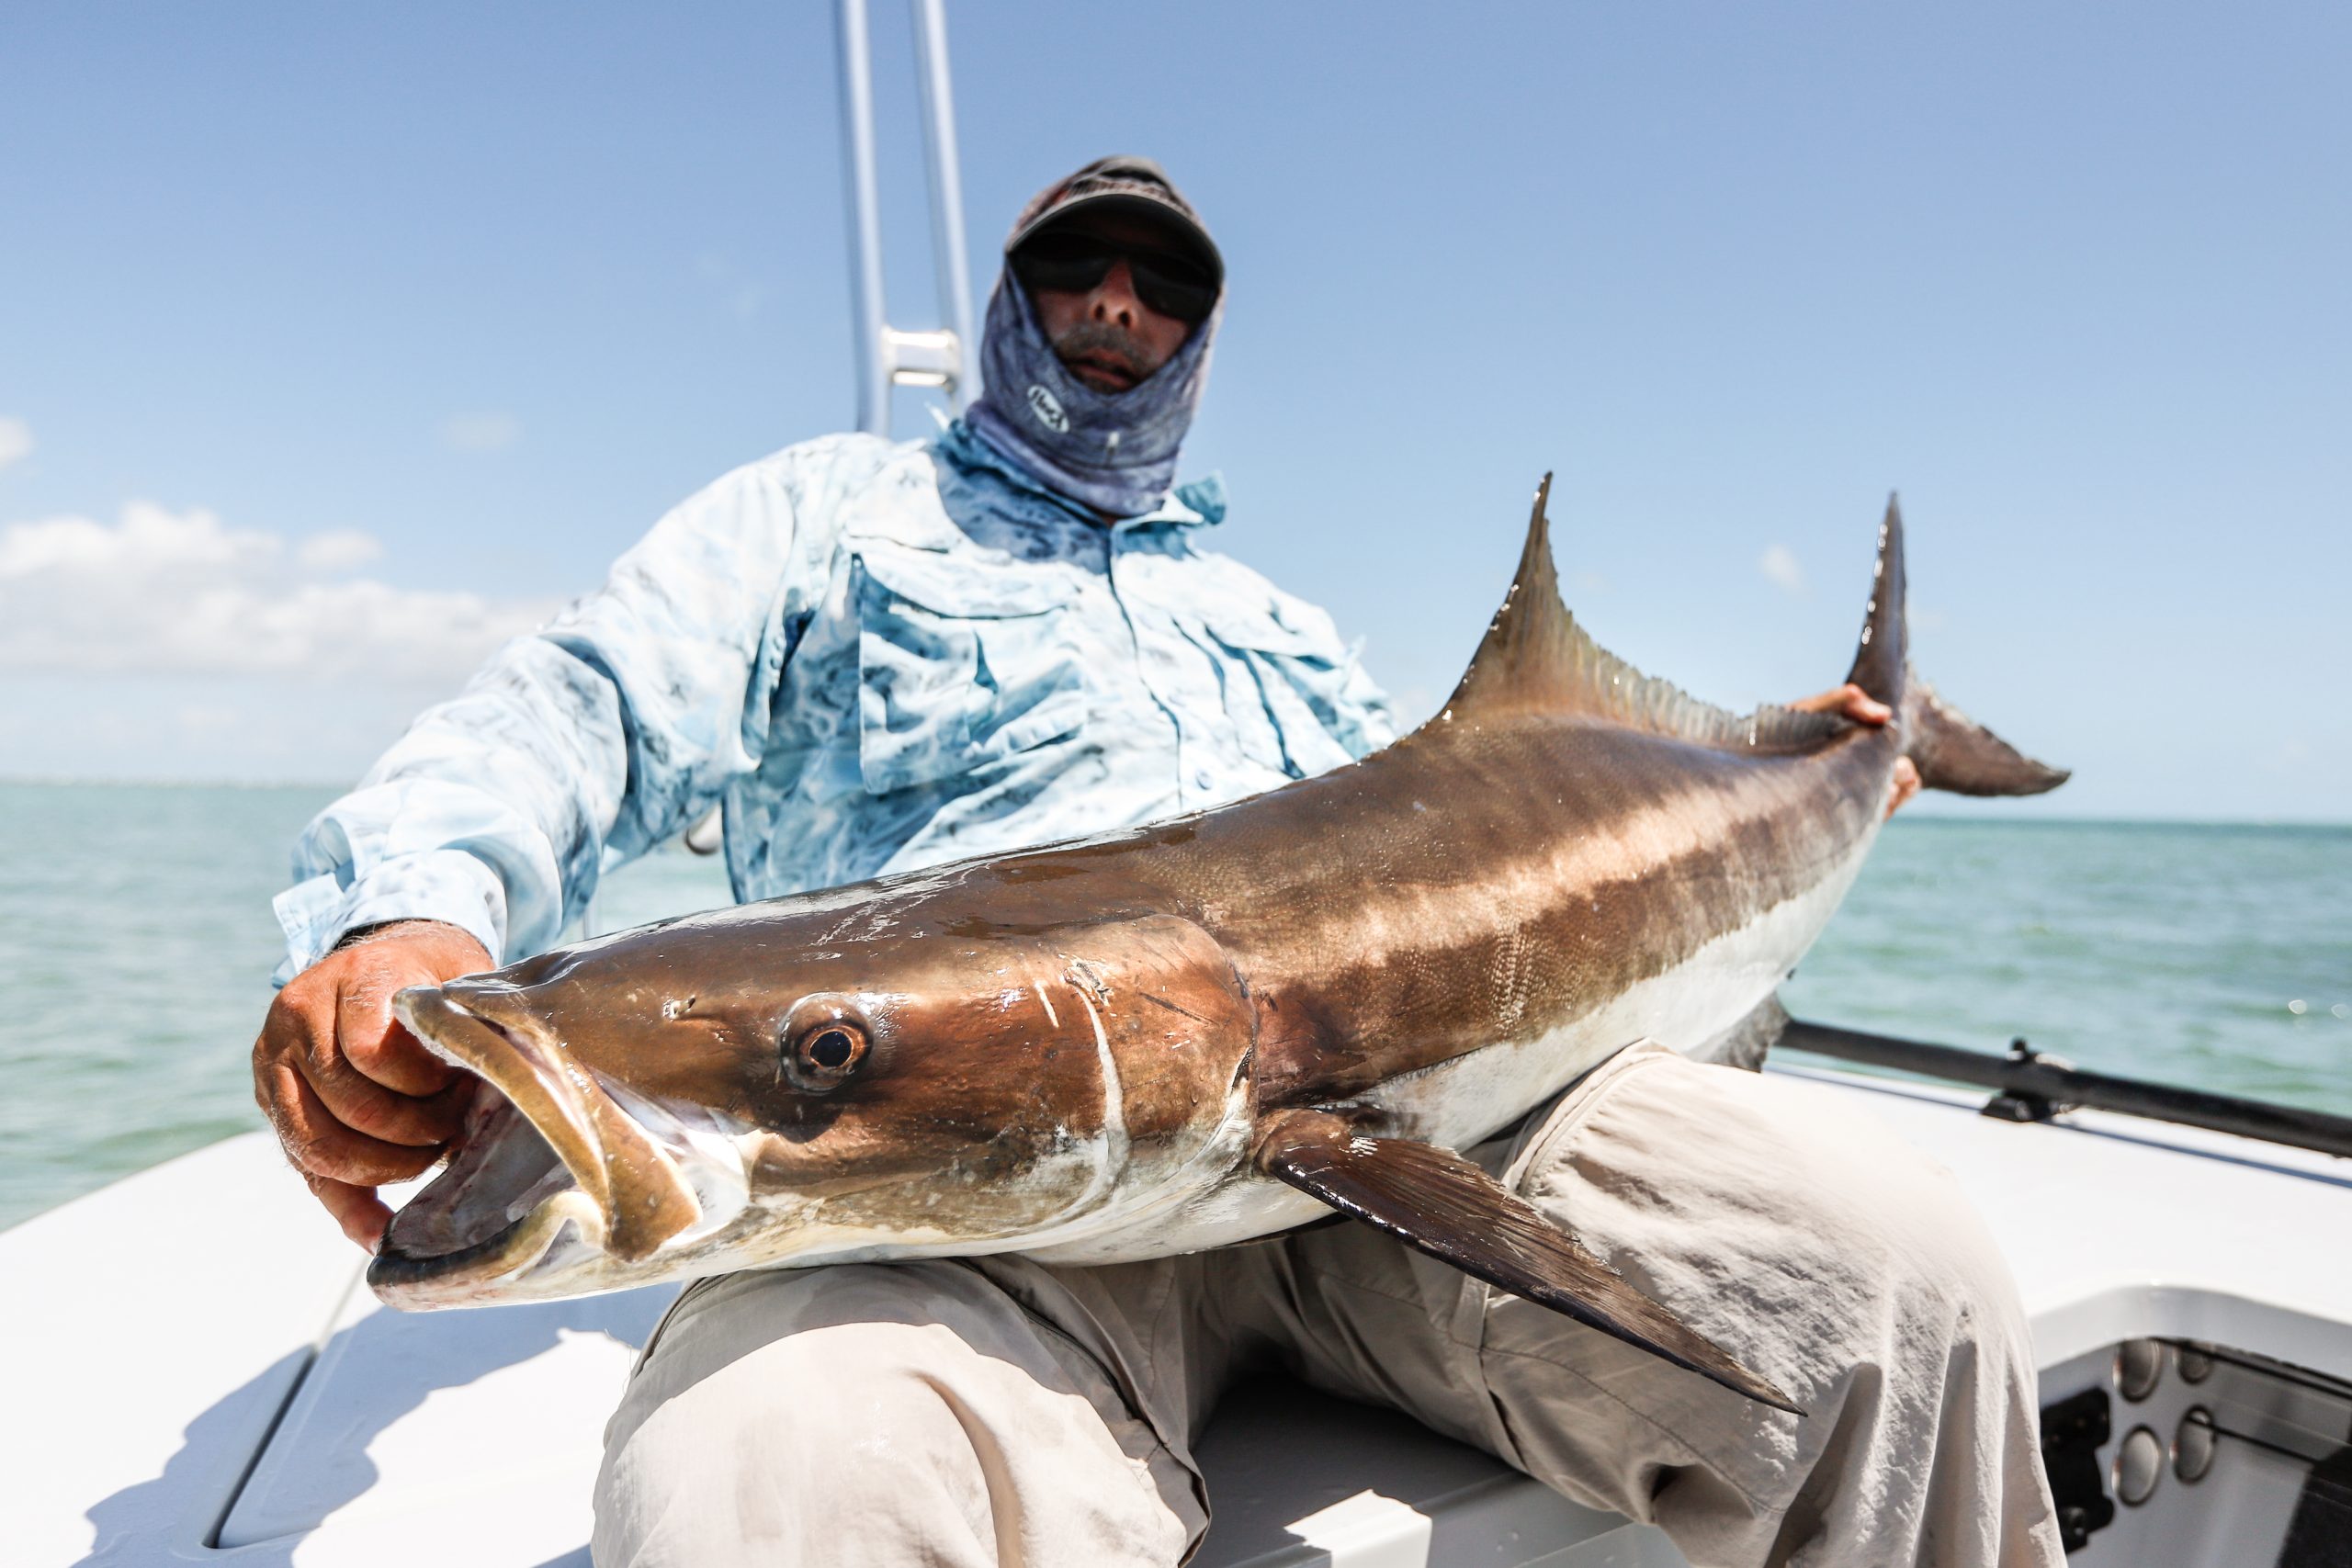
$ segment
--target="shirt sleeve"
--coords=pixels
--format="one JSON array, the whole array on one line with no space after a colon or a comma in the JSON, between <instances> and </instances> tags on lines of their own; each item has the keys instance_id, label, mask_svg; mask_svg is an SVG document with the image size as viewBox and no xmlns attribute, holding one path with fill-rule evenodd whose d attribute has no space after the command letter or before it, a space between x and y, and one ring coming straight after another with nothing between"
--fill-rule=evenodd
<instances>
[{"instance_id":1,"label":"shirt sleeve","mask_svg":"<svg viewBox=\"0 0 2352 1568\"><path fill-rule=\"evenodd\" d=\"M782 659L786 605L824 566L812 557L807 514L829 489L808 483L796 449L729 475L672 512L618 561L603 587L497 653L456 698L425 711L358 784L311 821L295 846L292 886L274 902L288 944L278 984L321 959L347 931L400 919L435 919L468 930L500 962L549 946L594 892L600 875L690 825L762 751L767 708L754 694L772 685Z\"/></svg>"}]
</instances>

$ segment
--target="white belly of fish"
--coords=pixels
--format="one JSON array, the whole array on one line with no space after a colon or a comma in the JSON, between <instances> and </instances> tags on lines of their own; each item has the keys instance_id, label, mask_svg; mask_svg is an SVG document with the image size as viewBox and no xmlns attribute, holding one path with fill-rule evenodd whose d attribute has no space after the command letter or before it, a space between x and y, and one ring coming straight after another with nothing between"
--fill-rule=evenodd
<instances>
[{"instance_id":1,"label":"white belly of fish","mask_svg":"<svg viewBox=\"0 0 2352 1568\"><path fill-rule=\"evenodd\" d=\"M1495 1045L1382 1086L1366 1098L1390 1113L1404 1134L1451 1147L1464 1147L1503 1128L1625 1046L1650 1038L1689 1052L1728 1030L1770 997L1835 911L1861 860L1858 852L1831 878L1767 911L1746 926L1707 943L1674 969L1637 983L1600 1009L1535 1043Z\"/></svg>"}]
</instances>

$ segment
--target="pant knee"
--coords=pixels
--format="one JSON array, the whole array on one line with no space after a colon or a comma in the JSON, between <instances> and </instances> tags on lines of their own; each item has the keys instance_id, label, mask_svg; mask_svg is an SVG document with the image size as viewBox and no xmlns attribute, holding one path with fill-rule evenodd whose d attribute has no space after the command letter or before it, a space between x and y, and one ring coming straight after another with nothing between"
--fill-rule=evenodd
<instances>
[{"instance_id":1,"label":"pant knee","mask_svg":"<svg viewBox=\"0 0 2352 1568\"><path fill-rule=\"evenodd\" d=\"M1155 1490L1150 1471L1111 1429L1102 1389L1085 1389L1010 1299L968 1269L943 1265L831 1269L717 1282L664 1325L611 1424L597 1494L596 1559L600 1565L763 1562L991 1564L1175 1561L1187 1534ZM1140 1541L1161 1557L1125 1556Z\"/></svg>"},{"instance_id":2,"label":"pant knee","mask_svg":"<svg viewBox=\"0 0 2352 1568\"><path fill-rule=\"evenodd\" d=\"M1529 1145L1522 1188L1645 1292L1805 1406L1804 1422L1768 1415L1687 1375L1645 1364L1637 1353L1505 1305L1489 1317L1488 1349L1526 1354L1529 1364L1496 1362L1517 1434L1537 1434L1544 1464L1655 1512L1693 1560L1916 1561L1921 1540L1943 1541L1953 1563L1998 1561L2000 1540L2036 1540L2048 1506L2039 1476L2030 1339L2014 1283L1996 1241L1956 1181L1854 1100L1813 1085L1654 1056L1633 1060Z\"/></svg>"},{"instance_id":3,"label":"pant knee","mask_svg":"<svg viewBox=\"0 0 2352 1568\"><path fill-rule=\"evenodd\" d=\"M920 1349L903 1342L926 1332L906 1325L820 1327L763 1345L633 1419L607 1450L597 1495L597 1562L685 1563L923 1561L952 1564L997 1562L987 1454L960 1420L954 1390L922 1371Z\"/></svg>"}]
</instances>

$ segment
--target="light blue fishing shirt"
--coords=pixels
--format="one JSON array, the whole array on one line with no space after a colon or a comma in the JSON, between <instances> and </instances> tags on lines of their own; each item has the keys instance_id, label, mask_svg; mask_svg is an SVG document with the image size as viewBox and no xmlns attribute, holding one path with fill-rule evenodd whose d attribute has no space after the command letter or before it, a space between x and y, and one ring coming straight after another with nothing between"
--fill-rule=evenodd
<instances>
[{"instance_id":1,"label":"light blue fishing shirt","mask_svg":"<svg viewBox=\"0 0 2352 1568\"><path fill-rule=\"evenodd\" d=\"M466 929L503 962L551 946L607 874L722 806L734 896L748 901L1126 826L1227 802L1338 765L1392 739L1387 704L1324 614L1199 541L1226 511L1217 479L1176 488L1156 510L1107 525L1049 490L961 422L927 443L842 434L800 444L729 474L665 516L616 567L603 588L502 649L455 699L425 711L362 782L308 825L294 852L295 885L275 900L289 947L280 983L323 956L347 931L398 919L435 919Z\"/></svg>"}]
</instances>

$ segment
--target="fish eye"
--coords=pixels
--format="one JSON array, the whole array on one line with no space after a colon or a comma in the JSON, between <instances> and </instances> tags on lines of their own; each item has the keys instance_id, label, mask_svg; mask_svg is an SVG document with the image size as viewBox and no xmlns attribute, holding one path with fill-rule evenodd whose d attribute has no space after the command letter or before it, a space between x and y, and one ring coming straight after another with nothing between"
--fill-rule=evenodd
<instances>
[{"instance_id":1,"label":"fish eye","mask_svg":"<svg viewBox=\"0 0 2352 1568\"><path fill-rule=\"evenodd\" d=\"M808 1092L823 1092L838 1086L855 1071L868 1052L870 1038L863 1021L849 1015L849 1009L837 999L811 999L796 1008L785 1030L785 1073L797 1088Z\"/></svg>"},{"instance_id":2,"label":"fish eye","mask_svg":"<svg viewBox=\"0 0 2352 1568\"><path fill-rule=\"evenodd\" d=\"M803 1049L809 1063L820 1069L836 1071L849 1065L856 1048L855 1042L846 1030L836 1026L819 1031L812 1035Z\"/></svg>"}]
</instances>

